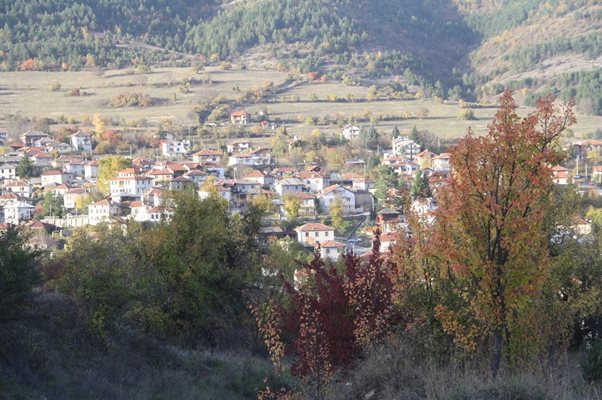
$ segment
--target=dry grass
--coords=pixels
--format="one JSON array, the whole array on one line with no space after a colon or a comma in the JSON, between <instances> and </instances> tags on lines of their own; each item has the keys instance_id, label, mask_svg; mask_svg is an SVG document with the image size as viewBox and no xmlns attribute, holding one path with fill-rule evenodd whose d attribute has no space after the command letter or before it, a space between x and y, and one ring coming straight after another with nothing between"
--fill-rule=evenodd
<instances>
[{"instance_id":1,"label":"dry grass","mask_svg":"<svg viewBox=\"0 0 602 400\"><path fill-rule=\"evenodd\" d=\"M108 71L101 77L90 71L72 72L0 72L0 118L11 113L20 113L25 116L49 117L72 116L77 120L97 114L126 122L146 120L149 126L155 126L165 119L170 119L180 126L192 123L191 112L199 101L217 95L232 99L241 96L233 88L246 89L272 80L277 86L286 80L288 74L262 69L242 70L238 68L225 71L213 66L197 74L192 68L159 68L147 74L134 75L125 70ZM335 95L343 99L352 94L355 98L364 98L368 92L367 87L345 85L339 82L302 84L277 95L277 100L282 96L300 101L251 104L246 108L252 113L267 108L272 118L278 118L287 121L287 128L292 134L305 135L317 127L296 121L299 116L307 116L327 118L334 121L339 117L363 116L367 114L389 116L393 120L379 121L376 126L383 131L391 131L396 124L402 132L409 132L413 126L430 131L443 138L457 138L463 136L470 126L478 135L484 133L496 110L492 107L475 109L476 120L468 121L458 117L461 110L458 104L445 104L429 100L381 100L366 102L327 102L328 95ZM159 104L145 108L114 108L109 106L110 99L123 92L139 92L157 99ZM579 115L579 124L573 128L576 134L594 131L602 125L602 117L591 117ZM407 118L421 108L427 108L430 114L424 119ZM341 131L337 123L318 127L326 133L337 133ZM66 96L66 92L76 87L90 95L77 97ZM197 81L189 85L189 93L180 92L179 88L184 80L189 78ZM57 91L50 90L58 82L62 88ZM6 123L0 119L0 128L7 128ZM311 101L314 94L318 96L318 101ZM370 125L369 121L357 125Z\"/></svg>"},{"instance_id":2,"label":"dry grass","mask_svg":"<svg viewBox=\"0 0 602 400\"><path fill-rule=\"evenodd\" d=\"M397 341L376 349L351 372L349 376L342 377L341 381L330 388L330 398L338 400L364 399L379 400L399 399L408 400L586 400L602 400L602 392L600 387L587 384L581 377L579 370L560 366L546 372L533 370L513 373L504 372L494 380L487 375L486 368L461 368L456 364L441 366L425 360L424 355L420 356Z\"/></svg>"}]
</instances>

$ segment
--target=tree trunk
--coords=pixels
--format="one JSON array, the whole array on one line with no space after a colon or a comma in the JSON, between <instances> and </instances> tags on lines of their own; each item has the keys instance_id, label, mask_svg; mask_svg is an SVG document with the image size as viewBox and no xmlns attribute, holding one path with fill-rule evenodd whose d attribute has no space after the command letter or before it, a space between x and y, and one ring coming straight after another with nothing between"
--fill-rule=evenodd
<instances>
[{"instance_id":1,"label":"tree trunk","mask_svg":"<svg viewBox=\"0 0 602 400\"><path fill-rule=\"evenodd\" d=\"M490 363L490 369L493 380L496 378L499 370L503 345L503 336L502 329L498 327L495 330L493 334L493 346Z\"/></svg>"}]
</instances>

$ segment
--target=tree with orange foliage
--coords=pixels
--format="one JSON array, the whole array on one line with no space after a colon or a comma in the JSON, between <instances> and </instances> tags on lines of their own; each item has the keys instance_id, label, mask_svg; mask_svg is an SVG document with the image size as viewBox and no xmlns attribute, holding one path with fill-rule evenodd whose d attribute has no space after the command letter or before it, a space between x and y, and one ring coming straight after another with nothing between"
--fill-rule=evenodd
<instances>
[{"instance_id":1,"label":"tree with orange foliage","mask_svg":"<svg viewBox=\"0 0 602 400\"><path fill-rule=\"evenodd\" d=\"M552 96L540 99L534 112L523 118L518 115L511 91L506 91L500 99L501 106L486 135L478 137L469 132L452 151L451 162L452 172L444 188L437 193L438 206L433 247L459 298L463 299L467 308L458 312L468 313L473 326L462 331L480 335L488 346L490 354L490 369L493 376L497 375L503 353L509 344L512 329L520 318L528 313L530 297L539 295L545 277L548 263L548 249L544 226L544 216L550 205L550 194L553 188L551 168L563 159L558 146L562 131L575 122L572 101L556 108ZM438 307L436 313L446 331L452 334L459 329L453 310Z\"/></svg>"}]
</instances>

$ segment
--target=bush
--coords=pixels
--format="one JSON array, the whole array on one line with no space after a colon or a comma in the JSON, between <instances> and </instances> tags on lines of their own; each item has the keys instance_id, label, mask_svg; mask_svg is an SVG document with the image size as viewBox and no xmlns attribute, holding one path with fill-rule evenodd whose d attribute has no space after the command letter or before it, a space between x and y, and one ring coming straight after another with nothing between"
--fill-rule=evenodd
<instances>
[{"instance_id":1,"label":"bush","mask_svg":"<svg viewBox=\"0 0 602 400\"><path fill-rule=\"evenodd\" d=\"M148 107L153 105L154 101L149 95L140 93L135 93L125 92L127 93L122 93L112 99L110 103L111 107Z\"/></svg>"},{"instance_id":2,"label":"bush","mask_svg":"<svg viewBox=\"0 0 602 400\"><path fill-rule=\"evenodd\" d=\"M602 381L602 341L595 341L586 352L584 359L581 366L583 373L585 379L590 382L597 382Z\"/></svg>"},{"instance_id":3,"label":"bush","mask_svg":"<svg viewBox=\"0 0 602 400\"><path fill-rule=\"evenodd\" d=\"M465 108L461 110L459 114L459 118L465 120L474 120L476 119L475 114L473 109L469 108Z\"/></svg>"},{"instance_id":4,"label":"bush","mask_svg":"<svg viewBox=\"0 0 602 400\"><path fill-rule=\"evenodd\" d=\"M61 84L57 81L49 86L49 90L52 92L55 92L60 90L61 88Z\"/></svg>"}]
</instances>

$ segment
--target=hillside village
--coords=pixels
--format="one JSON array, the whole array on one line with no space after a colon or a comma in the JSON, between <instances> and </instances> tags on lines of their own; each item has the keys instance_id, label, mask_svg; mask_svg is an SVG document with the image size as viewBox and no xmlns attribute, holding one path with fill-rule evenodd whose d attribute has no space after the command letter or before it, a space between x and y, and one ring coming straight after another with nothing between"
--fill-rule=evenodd
<instances>
[{"instance_id":1,"label":"hillside village","mask_svg":"<svg viewBox=\"0 0 602 400\"><path fill-rule=\"evenodd\" d=\"M201 199L217 195L226 201L233 214L241 212L247 205L263 199L267 212L263 220L262 236L279 238L291 237L309 250L318 249L324 258L335 260L346 251L352 250L357 254L370 256L372 233L379 227L383 252L387 252L394 243L398 230L406 224L402 205L404 197L400 190L389 186L379 202L375 196L377 189L374 180L365 175L366 167L364 160L348 160L341 172L331 172L310 163L301 168L278 164L270 148L256 146L245 140L232 141L223 148L194 148L192 141L167 134L159 144L160 156L153 160L135 156L122 158L123 168L110 171L102 189L99 180L104 156L93 155L93 133L79 129L68 137L68 142L58 142L45 133L32 130L21 134L19 142L6 143L12 150L0 158L0 222L4 228L9 225L24 225L34 229L33 242L49 250L60 244L76 228L104 223L114 227L132 221L143 223L167 223L173 215L176 193L193 189ZM428 214L436 208L433 192L450 172L450 154L445 152L438 154L424 148L405 134L393 134L389 149L378 149L382 168L411 193L411 209L428 221ZM556 185L576 183L588 188L583 177L572 173L568 168L557 166L552 169ZM588 152L602 149L602 141L588 140L573 143L565 149L574 152L577 159L585 160ZM239 109L229 116L232 125L252 125L251 114ZM352 140L360 135L361 127L346 125L341 130L341 139ZM591 181L602 182L602 165L591 168ZM592 230L581 220L578 231L586 233ZM341 215L342 219L333 227L333 214ZM6 142L9 134L2 132L0 140ZM295 136L288 147L301 141Z\"/></svg>"}]
</instances>

